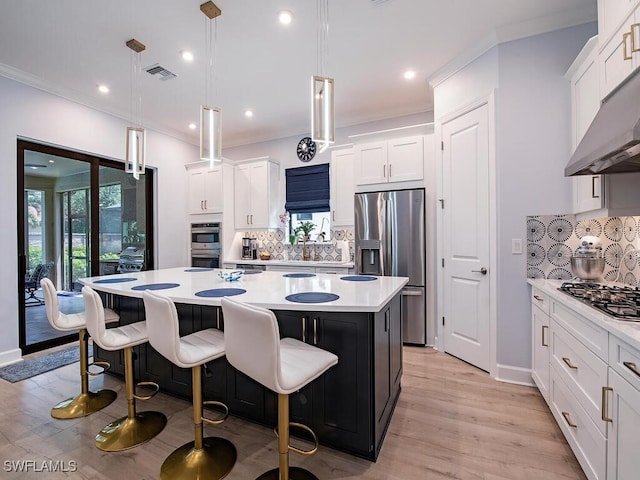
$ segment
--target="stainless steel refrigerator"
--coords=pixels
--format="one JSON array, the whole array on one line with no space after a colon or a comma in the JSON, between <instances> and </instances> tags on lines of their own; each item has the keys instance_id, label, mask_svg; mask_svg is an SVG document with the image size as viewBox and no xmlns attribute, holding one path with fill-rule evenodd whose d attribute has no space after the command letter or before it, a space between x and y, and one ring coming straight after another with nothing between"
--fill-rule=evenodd
<instances>
[{"instance_id":1,"label":"stainless steel refrigerator","mask_svg":"<svg viewBox=\"0 0 640 480\"><path fill-rule=\"evenodd\" d=\"M408 277L409 281L402 291L403 341L410 344L423 345L427 344L425 278L426 273L425 226L425 189L415 189L355 194L355 266L358 274L382 276L401 276Z\"/></svg>"}]
</instances>

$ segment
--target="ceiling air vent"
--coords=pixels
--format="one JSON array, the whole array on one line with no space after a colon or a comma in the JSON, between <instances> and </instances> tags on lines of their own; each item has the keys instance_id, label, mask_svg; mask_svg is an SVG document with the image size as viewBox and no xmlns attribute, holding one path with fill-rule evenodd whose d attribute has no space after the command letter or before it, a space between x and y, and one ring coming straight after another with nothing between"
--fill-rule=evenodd
<instances>
[{"instance_id":1,"label":"ceiling air vent","mask_svg":"<svg viewBox=\"0 0 640 480\"><path fill-rule=\"evenodd\" d=\"M160 80L163 81L170 80L176 77L176 75L158 64L155 64L145 68L146 72L152 75L160 75Z\"/></svg>"},{"instance_id":2,"label":"ceiling air vent","mask_svg":"<svg viewBox=\"0 0 640 480\"><path fill-rule=\"evenodd\" d=\"M387 2L389 0L371 0L371 3L375 6L377 6Z\"/></svg>"}]
</instances>

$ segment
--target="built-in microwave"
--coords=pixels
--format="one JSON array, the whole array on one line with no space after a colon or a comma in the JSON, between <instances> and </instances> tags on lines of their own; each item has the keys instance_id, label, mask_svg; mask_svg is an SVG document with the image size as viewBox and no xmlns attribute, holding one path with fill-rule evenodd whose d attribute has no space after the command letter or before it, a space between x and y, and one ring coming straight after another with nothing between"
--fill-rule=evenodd
<instances>
[{"instance_id":1,"label":"built-in microwave","mask_svg":"<svg viewBox=\"0 0 640 480\"><path fill-rule=\"evenodd\" d=\"M220 250L221 246L221 227L220 223L195 223L191 225L191 250Z\"/></svg>"}]
</instances>

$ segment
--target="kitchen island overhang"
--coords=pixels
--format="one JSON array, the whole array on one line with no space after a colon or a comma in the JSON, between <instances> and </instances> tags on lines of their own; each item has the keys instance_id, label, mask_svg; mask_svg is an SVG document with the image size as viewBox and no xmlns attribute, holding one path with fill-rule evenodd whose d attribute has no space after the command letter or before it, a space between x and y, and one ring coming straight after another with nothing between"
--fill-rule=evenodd
<instances>
[{"instance_id":1,"label":"kitchen island overhang","mask_svg":"<svg viewBox=\"0 0 640 480\"><path fill-rule=\"evenodd\" d=\"M307 424L316 432L322 444L371 460L376 460L399 395L402 372L402 350L401 291L408 279L401 277L377 277L360 282L336 274L316 274L312 276L288 276L282 272L265 272L243 276L239 281L225 282L218 277L219 270L207 270L183 267L177 268L80 279L81 283L101 292L106 305L119 311L122 325L145 319L142 295L145 286L174 286L157 290L175 301L180 321L180 334L185 335L204 328L225 328L219 297L200 296L196 293L226 288L245 290L234 299L270 309L276 314L282 337L293 337L332 352L339 357L338 364L318 379L291 396L291 421ZM222 401L228 405L232 414L269 426L275 425L277 417L277 396L233 368L224 357L207 365L204 370L203 395L205 399ZM177 368L161 356L148 343L137 347L136 380L158 382L164 392L187 398L191 395L190 372ZM296 303L285 299L306 292L324 292L339 296L336 300L320 303ZM118 352L107 352L94 346L94 360L110 361L112 373L122 374Z\"/></svg>"}]
</instances>

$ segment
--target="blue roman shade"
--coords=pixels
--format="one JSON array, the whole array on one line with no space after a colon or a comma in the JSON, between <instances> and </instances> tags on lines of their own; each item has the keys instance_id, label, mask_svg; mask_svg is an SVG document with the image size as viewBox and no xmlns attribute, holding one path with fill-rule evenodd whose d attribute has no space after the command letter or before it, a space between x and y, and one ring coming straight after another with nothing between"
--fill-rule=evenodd
<instances>
[{"instance_id":1,"label":"blue roman shade","mask_svg":"<svg viewBox=\"0 0 640 480\"><path fill-rule=\"evenodd\" d=\"M285 209L291 213L302 213L325 212L330 211L330 194L329 171L329 163L296 168L286 169L285 173L286 181L286 198Z\"/></svg>"}]
</instances>

